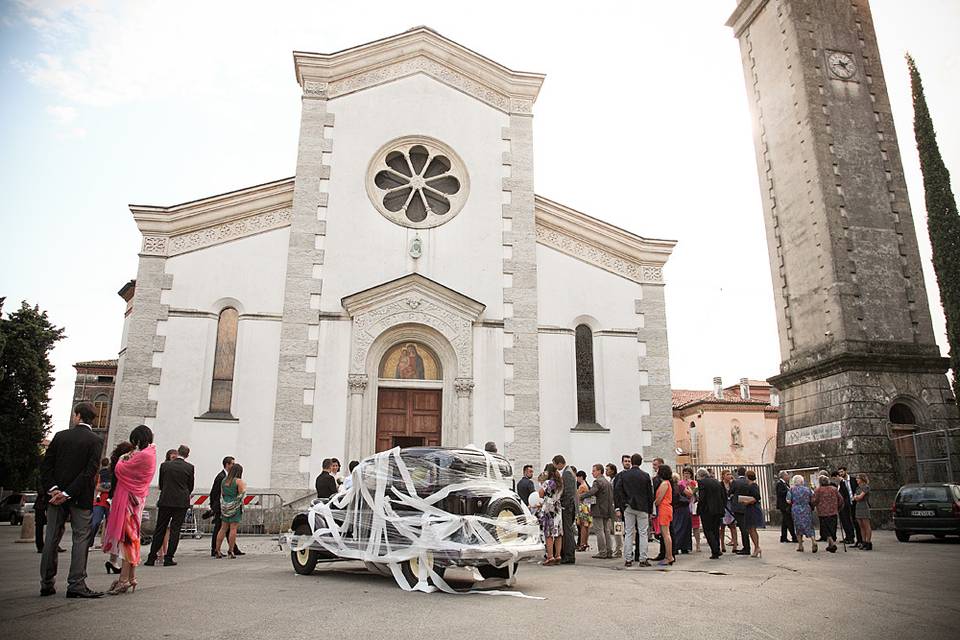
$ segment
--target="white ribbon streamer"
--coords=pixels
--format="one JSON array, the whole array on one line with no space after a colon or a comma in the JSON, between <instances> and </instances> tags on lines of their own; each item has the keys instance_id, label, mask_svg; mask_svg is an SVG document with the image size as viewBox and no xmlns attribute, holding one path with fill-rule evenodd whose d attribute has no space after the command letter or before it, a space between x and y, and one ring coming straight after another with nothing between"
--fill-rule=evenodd
<instances>
[{"instance_id":1,"label":"white ribbon streamer","mask_svg":"<svg viewBox=\"0 0 960 640\"><path fill-rule=\"evenodd\" d=\"M500 594L528 598L519 592L493 591L455 591L436 570L436 565L488 565L507 570L506 585L513 585L515 564L522 558L542 555L539 523L518 498L501 472L501 460L484 451L452 451L438 450L436 454L419 456L395 448L367 458L353 470L351 488L325 501L318 501L306 512L312 535L287 534L284 542L291 551L322 549L342 559L358 560L388 567L398 585L405 591ZM450 495L486 509L501 498L507 498L522 511L514 517L500 519L499 514L477 515L457 515L440 507ZM412 585L403 572L403 563L417 567L416 583ZM470 465L466 457L483 455L483 464ZM424 496L418 495L418 484L431 493ZM443 456L449 456L450 466L436 464L445 461Z\"/></svg>"}]
</instances>

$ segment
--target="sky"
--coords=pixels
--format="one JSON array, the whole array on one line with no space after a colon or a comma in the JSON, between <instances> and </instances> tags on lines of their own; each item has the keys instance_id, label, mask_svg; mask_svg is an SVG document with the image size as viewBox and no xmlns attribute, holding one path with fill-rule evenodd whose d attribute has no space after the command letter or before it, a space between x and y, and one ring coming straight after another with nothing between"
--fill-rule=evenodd
<instances>
[{"instance_id":1,"label":"sky","mask_svg":"<svg viewBox=\"0 0 960 640\"><path fill-rule=\"evenodd\" d=\"M55 431L68 425L76 361L117 357L125 303L116 293L136 272L140 238L127 204L170 205L294 175L300 104L291 51L333 52L423 24L512 69L547 74L534 111L535 192L644 236L679 240L665 273L672 387L709 389L713 375L732 385L742 376L760 380L778 372L780 357L750 118L738 44L725 23L735 0L549 2L341 2L182 2L70 0L0 0L0 293L8 313L23 300L40 305L68 335L52 353L56 379L50 406ZM913 136L909 80L903 56L908 49L918 63L946 165L960 172L960 43L960 3L955 0L872 0L872 8L919 240L935 329L942 353L947 353L943 317L930 260L920 172Z\"/></svg>"}]
</instances>

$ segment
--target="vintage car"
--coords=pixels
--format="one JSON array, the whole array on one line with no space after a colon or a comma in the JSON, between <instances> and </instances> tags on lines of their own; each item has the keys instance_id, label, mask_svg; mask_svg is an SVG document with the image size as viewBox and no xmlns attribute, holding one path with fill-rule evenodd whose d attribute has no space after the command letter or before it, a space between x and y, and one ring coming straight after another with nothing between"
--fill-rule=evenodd
<instances>
[{"instance_id":1,"label":"vintage car","mask_svg":"<svg viewBox=\"0 0 960 640\"><path fill-rule=\"evenodd\" d=\"M396 448L364 459L351 473L350 488L327 500L316 500L308 511L297 514L283 540L290 550L293 567L297 574L311 574L319 561L361 560L369 570L394 577L403 588L421 588L431 584L448 591L443 575L448 566L475 567L482 578L502 578L512 583L519 560L543 555L538 524L514 491L511 464L502 456L472 449L432 448Z\"/></svg>"}]
</instances>

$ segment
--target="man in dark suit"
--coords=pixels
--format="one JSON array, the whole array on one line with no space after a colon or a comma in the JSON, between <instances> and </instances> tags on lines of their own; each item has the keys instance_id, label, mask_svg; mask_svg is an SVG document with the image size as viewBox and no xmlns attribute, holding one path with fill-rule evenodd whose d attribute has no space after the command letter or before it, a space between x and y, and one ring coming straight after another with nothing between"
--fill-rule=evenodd
<instances>
[{"instance_id":1,"label":"man in dark suit","mask_svg":"<svg viewBox=\"0 0 960 640\"><path fill-rule=\"evenodd\" d=\"M614 521L623 522L623 516L626 506L626 498L622 486L622 480L624 472L631 467L631 455L624 454L621 458L622 470L616 473L612 481L615 512ZM625 531L618 542L622 543L625 538ZM617 551L622 553L622 544ZM635 554L639 549L639 545L636 545ZM615 553L614 555L619 555L619 553Z\"/></svg>"},{"instance_id":2,"label":"man in dark suit","mask_svg":"<svg viewBox=\"0 0 960 640\"><path fill-rule=\"evenodd\" d=\"M181 445L178 449L176 457L161 464L159 474L160 497L157 504L158 510L156 526L149 554L145 565L154 566L168 527L170 531L170 537L162 566L177 566L174 557L178 547L181 529L187 510L190 506L191 493L194 487L194 467L186 461L190 451L187 446Z\"/></svg>"},{"instance_id":3,"label":"man in dark suit","mask_svg":"<svg viewBox=\"0 0 960 640\"><path fill-rule=\"evenodd\" d=\"M630 467L623 471L619 485L623 498L624 508L622 512L625 525L624 542L624 558L625 566L632 566L633 557L639 561L640 566L650 566L647 556L647 547L649 543L647 532L653 507L653 490L650 476L639 467L643 461L641 454L636 453L631 456ZM635 542L637 546L636 552L633 548Z\"/></svg>"},{"instance_id":4,"label":"man in dark suit","mask_svg":"<svg viewBox=\"0 0 960 640\"><path fill-rule=\"evenodd\" d=\"M322 471L316 479L315 484L318 499L328 499L337 494L338 490L336 479L331 472L333 463L331 459L322 459Z\"/></svg>"},{"instance_id":5,"label":"man in dark suit","mask_svg":"<svg viewBox=\"0 0 960 640\"><path fill-rule=\"evenodd\" d=\"M88 544L95 479L103 446L102 439L92 432L90 425L97 415L92 403L82 402L74 407L70 429L58 432L47 449L40 467L41 489L48 497L46 516L47 527L40 566L41 582L40 596L54 595L58 562L58 548L69 515L72 531L72 549L67 591L67 598L98 598L104 594L88 588L85 582L87 575Z\"/></svg>"},{"instance_id":6,"label":"man in dark suit","mask_svg":"<svg viewBox=\"0 0 960 640\"><path fill-rule=\"evenodd\" d=\"M701 526L711 551L710 559L719 559L721 555L720 546L720 530L726 502L726 491L723 485L717 480L711 477L706 469L700 468L697 472L698 492L697 511L701 521Z\"/></svg>"},{"instance_id":7,"label":"man in dark suit","mask_svg":"<svg viewBox=\"0 0 960 640\"><path fill-rule=\"evenodd\" d=\"M535 490L535 486L532 479L533 473L533 466L528 464L523 466L523 477L518 481L516 490L524 505L528 504L529 497Z\"/></svg>"},{"instance_id":8,"label":"man in dark suit","mask_svg":"<svg viewBox=\"0 0 960 640\"><path fill-rule=\"evenodd\" d=\"M211 556L216 558L216 539L222 524L221 498L222 492L222 483L227 474L234 464L235 458L228 456L222 459L223 470L216 476L210 491L210 508L213 515L213 527L211 537ZM233 550L234 555L244 555L235 543Z\"/></svg>"},{"instance_id":9,"label":"man in dark suit","mask_svg":"<svg viewBox=\"0 0 960 640\"><path fill-rule=\"evenodd\" d=\"M788 542L787 534L789 531L790 542L797 543L792 514L791 505L787 502L786 498L789 491L789 473L785 470L780 472L775 488L776 492L776 505L781 514L781 525L780 542L784 543Z\"/></svg>"},{"instance_id":10,"label":"man in dark suit","mask_svg":"<svg viewBox=\"0 0 960 640\"><path fill-rule=\"evenodd\" d=\"M732 498L731 502L731 506L740 533L742 544L742 548L734 553L738 555L751 555L750 540L746 523L746 504L739 501L739 496L750 496L750 484L745 475L746 471L745 467L738 467L736 471L737 478L731 483L730 494Z\"/></svg>"},{"instance_id":11,"label":"man in dark suit","mask_svg":"<svg viewBox=\"0 0 960 640\"><path fill-rule=\"evenodd\" d=\"M857 545L862 545L859 523L852 517L853 513L852 497L854 496L858 487L858 483L856 479L848 475L846 468L842 466L837 469L839 480L839 489L842 499L841 509L839 513L840 519L844 533L844 544L853 544L855 539Z\"/></svg>"},{"instance_id":12,"label":"man in dark suit","mask_svg":"<svg viewBox=\"0 0 960 640\"><path fill-rule=\"evenodd\" d=\"M553 457L552 461L560 472L563 482L563 489L561 497L563 536L561 558L561 564L575 564L575 553L576 545L575 541L576 531L574 525L577 507L577 480L572 470L566 465L565 458L559 454Z\"/></svg>"}]
</instances>

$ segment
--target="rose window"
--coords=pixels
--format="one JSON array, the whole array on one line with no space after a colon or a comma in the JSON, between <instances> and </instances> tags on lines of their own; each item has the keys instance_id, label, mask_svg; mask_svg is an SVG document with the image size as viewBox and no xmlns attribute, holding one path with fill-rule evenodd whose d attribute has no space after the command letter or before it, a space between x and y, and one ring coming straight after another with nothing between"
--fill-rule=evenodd
<instances>
[{"instance_id":1,"label":"rose window","mask_svg":"<svg viewBox=\"0 0 960 640\"><path fill-rule=\"evenodd\" d=\"M375 156L368 171L367 192L379 212L392 221L403 226L418 228L428 228L442 224L456 215L464 203L468 189L467 176L463 163L451 149L438 141L422 137L397 140L382 148Z\"/></svg>"}]
</instances>

